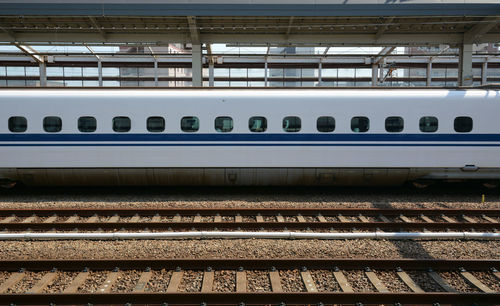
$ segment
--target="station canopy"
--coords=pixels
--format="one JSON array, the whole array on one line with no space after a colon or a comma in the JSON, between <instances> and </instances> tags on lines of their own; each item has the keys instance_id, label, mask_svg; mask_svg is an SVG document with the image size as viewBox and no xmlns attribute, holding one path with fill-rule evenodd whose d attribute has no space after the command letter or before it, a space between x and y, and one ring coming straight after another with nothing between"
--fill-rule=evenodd
<instances>
[{"instance_id":1,"label":"station canopy","mask_svg":"<svg viewBox=\"0 0 500 306\"><path fill-rule=\"evenodd\" d=\"M252 46L267 45L312 45L316 46L369 45L425 45L440 44L457 45L465 43L500 42L500 1L496 0L370 0L302 0L298 1L258 0L207 1L197 0L92 0L85 1L71 0L0 0L0 42L10 43L116 44L133 42L138 44L163 45L174 42L179 43L207 44L226 43Z\"/></svg>"}]
</instances>

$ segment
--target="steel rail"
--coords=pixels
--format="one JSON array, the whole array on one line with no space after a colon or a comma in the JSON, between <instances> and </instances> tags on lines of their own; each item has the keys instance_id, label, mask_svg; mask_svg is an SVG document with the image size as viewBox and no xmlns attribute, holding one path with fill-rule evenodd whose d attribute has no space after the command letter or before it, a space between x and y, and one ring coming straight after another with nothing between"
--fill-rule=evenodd
<instances>
[{"instance_id":1,"label":"steel rail","mask_svg":"<svg viewBox=\"0 0 500 306\"><path fill-rule=\"evenodd\" d=\"M414 231L436 230L473 231L494 231L500 228L500 224L496 223L476 222L478 223L460 222L455 223L445 222L436 222L432 223L422 222L349 222L241 222L170 222L91 222L87 223L83 222L65 223L60 222L54 223L32 223L12 222L0 224L0 230L15 231L50 231L54 230L59 231L72 231L76 229L85 231L118 230L144 230L163 231L170 230L174 231L201 230L205 231L210 230L321 230L325 231L346 230L364 230L401 231L405 230Z\"/></svg>"}]
</instances>

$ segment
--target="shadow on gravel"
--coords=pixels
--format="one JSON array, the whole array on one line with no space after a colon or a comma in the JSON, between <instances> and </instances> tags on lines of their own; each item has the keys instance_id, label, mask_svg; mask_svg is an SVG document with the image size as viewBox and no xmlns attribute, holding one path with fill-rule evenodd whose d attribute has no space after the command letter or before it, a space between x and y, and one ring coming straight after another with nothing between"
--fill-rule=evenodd
<instances>
[{"instance_id":1,"label":"shadow on gravel","mask_svg":"<svg viewBox=\"0 0 500 306\"><path fill-rule=\"evenodd\" d=\"M424 189L419 189L411 186L383 187L315 187L300 186L286 187L218 187L196 186L164 187L159 186L137 187L126 186L122 187L37 187L19 186L12 189L0 189L0 201L22 202L26 201L26 197L36 196L39 201L97 202L118 201L138 202L179 201L187 202L206 201L216 202L229 200L252 202L256 203L268 201L319 202L337 201L346 203L357 202L372 203L373 207L391 207L387 199L393 196L398 198L398 202L406 202L422 206L421 202L429 201L438 202L444 208L449 202L480 202L481 195L485 194L489 202L500 201L500 189L488 189L478 184L436 184Z\"/></svg>"}]
</instances>

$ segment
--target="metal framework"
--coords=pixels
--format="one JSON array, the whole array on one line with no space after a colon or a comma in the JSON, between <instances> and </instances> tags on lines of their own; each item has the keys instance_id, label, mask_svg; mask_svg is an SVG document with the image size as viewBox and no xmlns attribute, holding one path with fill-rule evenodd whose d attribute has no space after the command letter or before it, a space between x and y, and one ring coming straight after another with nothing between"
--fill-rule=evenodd
<instances>
[{"instance_id":1,"label":"metal framework","mask_svg":"<svg viewBox=\"0 0 500 306\"><path fill-rule=\"evenodd\" d=\"M134 0L96 0L84 2L73 0L59 1L53 0L0 0L0 42L23 46L38 43L49 43L79 44L84 46L130 43L148 46L163 46L172 43L191 44L192 85L203 86L203 65L213 63L210 44L222 43L235 45L282 46L387 46L386 53L395 46L429 46L446 44L460 49L458 81L460 85L469 86L474 83L472 54L474 43L500 42L500 0L434 1L430 0L358 1L335 0L329 1L305 0L299 4L295 1L251 1L157 0L140 1ZM41 72L46 61L24 47L25 52L39 62ZM370 62L375 75L380 72L379 61ZM203 56L203 45L209 51L207 56ZM319 83L323 82L320 74Z\"/></svg>"}]
</instances>

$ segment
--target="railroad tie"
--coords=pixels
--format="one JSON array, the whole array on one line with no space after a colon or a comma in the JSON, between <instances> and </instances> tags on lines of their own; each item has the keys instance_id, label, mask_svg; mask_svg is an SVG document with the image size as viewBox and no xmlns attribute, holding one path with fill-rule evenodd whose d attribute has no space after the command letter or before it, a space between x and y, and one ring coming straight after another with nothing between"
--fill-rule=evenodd
<instances>
[{"instance_id":1,"label":"railroad tie","mask_svg":"<svg viewBox=\"0 0 500 306\"><path fill-rule=\"evenodd\" d=\"M16 220L16 216L14 215L7 217L4 219L0 220L0 223L10 223Z\"/></svg>"},{"instance_id":2,"label":"railroad tie","mask_svg":"<svg viewBox=\"0 0 500 306\"><path fill-rule=\"evenodd\" d=\"M36 215L32 215L32 216L26 218L22 221L20 222L23 223L30 223L34 222L37 216Z\"/></svg>"},{"instance_id":3,"label":"railroad tie","mask_svg":"<svg viewBox=\"0 0 500 306\"><path fill-rule=\"evenodd\" d=\"M178 291L178 288L182 279L183 273L183 271L174 271L172 275L168 286L167 289L167 293L174 293Z\"/></svg>"},{"instance_id":4,"label":"railroad tie","mask_svg":"<svg viewBox=\"0 0 500 306\"><path fill-rule=\"evenodd\" d=\"M493 293L496 292L485 285L471 273L467 271L463 270L460 273L463 278L468 282L476 287L483 292L488 293Z\"/></svg>"},{"instance_id":5,"label":"railroad tie","mask_svg":"<svg viewBox=\"0 0 500 306\"><path fill-rule=\"evenodd\" d=\"M467 222L472 223L476 223L476 221L470 217L463 215L462 218Z\"/></svg>"},{"instance_id":6,"label":"railroad tie","mask_svg":"<svg viewBox=\"0 0 500 306\"><path fill-rule=\"evenodd\" d=\"M201 221L201 216L202 215L198 214L194 217L193 222L196 223L200 223Z\"/></svg>"},{"instance_id":7,"label":"railroad tie","mask_svg":"<svg viewBox=\"0 0 500 306\"><path fill-rule=\"evenodd\" d=\"M247 291L247 281L246 272L244 271L237 271L236 274L236 292L243 293Z\"/></svg>"},{"instance_id":8,"label":"railroad tie","mask_svg":"<svg viewBox=\"0 0 500 306\"><path fill-rule=\"evenodd\" d=\"M120 216L116 214L112 216L107 222L110 223L117 223L119 221L120 217Z\"/></svg>"},{"instance_id":9,"label":"railroad tie","mask_svg":"<svg viewBox=\"0 0 500 306\"><path fill-rule=\"evenodd\" d=\"M135 214L130 220L130 222L139 222L140 220L140 216L137 214Z\"/></svg>"},{"instance_id":10,"label":"railroad tie","mask_svg":"<svg viewBox=\"0 0 500 306\"><path fill-rule=\"evenodd\" d=\"M242 216L238 214L238 215L235 216L235 222L239 223L243 222L243 220Z\"/></svg>"},{"instance_id":11,"label":"railroad tie","mask_svg":"<svg viewBox=\"0 0 500 306\"><path fill-rule=\"evenodd\" d=\"M142 273L133 290L134 294L135 293L145 292L146 286L152 276L152 272L148 269L148 270Z\"/></svg>"},{"instance_id":12,"label":"railroad tie","mask_svg":"<svg viewBox=\"0 0 500 306\"><path fill-rule=\"evenodd\" d=\"M0 294L5 293L9 288L14 286L23 279L26 275L24 271L20 272L16 272L11 275L4 283L0 285Z\"/></svg>"},{"instance_id":13,"label":"railroad tie","mask_svg":"<svg viewBox=\"0 0 500 306\"><path fill-rule=\"evenodd\" d=\"M398 276L413 292L418 293L425 293L425 291L416 283L413 280L406 272L398 268L397 273Z\"/></svg>"},{"instance_id":14,"label":"railroad tie","mask_svg":"<svg viewBox=\"0 0 500 306\"><path fill-rule=\"evenodd\" d=\"M278 271L270 271L269 273L271 284L272 292L279 293L283 292L280 276Z\"/></svg>"},{"instance_id":15,"label":"railroad tie","mask_svg":"<svg viewBox=\"0 0 500 306\"><path fill-rule=\"evenodd\" d=\"M213 291L214 277L214 272L210 269L208 269L208 270L204 272L203 277L201 292L204 293L208 293Z\"/></svg>"},{"instance_id":16,"label":"railroad tie","mask_svg":"<svg viewBox=\"0 0 500 306\"><path fill-rule=\"evenodd\" d=\"M340 213L338 216L339 221L342 222L347 223L345 222L349 222L351 221L342 215Z\"/></svg>"},{"instance_id":17,"label":"railroad tie","mask_svg":"<svg viewBox=\"0 0 500 306\"><path fill-rule=\"evenodd\" d=\"M457 292L457 290L448 284L437 272L433 271L429 271L428 274L441 288L448 292Z\"/></svg>"},{"instance_id":18,"label":"railroad tie","mask_svg":"<svg viewBox=\"0 0 500 306\"><path fill-rule=\"evenodd\" d=\"M153 222L160 222L161 220L161 218L159 214L157 214L153 216L151 220Z\"/></svg>"},{"instance_id":19,"label":"railroad tie","mask_svg":"<svg viewBox=\"0 0 500 306\"><path fill-rule=\"evenodd\" d=\"M442 213L441 218L447 222L452 223L457 223L457 221L443 214Z\"/></svg>"},{"instance_id":20,"label":"railroad tie","mask_svg":"<svg viewBox=\"0 0 500 306\"><path fill-rule=\"evenodd\" d=\"M285 222L285 221L284 217L280 214L279 213L276 217L276 221L279 222Z\"/></svg>"},{"instance_id":21,"label":"railroad tie","mask_svg":"<svg viewBox=\"0 0 500 306\"><path fill-rule=\"evenodd\" d=\"M491 223L498 223L498 221L492 218L485 215L482 215L481 217Z\"/></svg>"},{"instance_id":22,"label":"railroad tie","mask_svg":"<svg viewBox=\"0 0 500 306\"><path fill-rule=\"evenodd\" d=\"M52 223L56 221L57 219L57 215L55 214L43 221L43 223Z\"/></svg>"},{"instance_id":23,"label":"railroad tie","mask_svg":"<svg viewBox=\"0 0 500 306\"><path fill-rule=\"evenodd\" d=\"M358 216L358 217L361 222L366 223L370 222L365 216L361 215Z\"/></svg>"},{"instance_id":24,"label":"railroad tie","mask_svg":"<svg viewBox=\"0 0 500 306\"><path fill-rule=\"evenodd\" d=\"M309 271L301 271L300 273L307 292L318 292L317 287L316 289L315 283Z\"/></svg>"},{"instance_id":25,"label":"railroad tie","mask_svg":"<svg viewBox=\"0 0 500 306\"><path fill-rule=\"evenodd\" d=\"M54 270L45 274L31 289L26 292L28 293L34 294L41 293L57 276L57 272Z\"/></svg>"},{"instance_id":26,"label":"railroad tie","mask_svg":"<svg viewBox=\"0 0 500 306\"><path fill-rule=\"evenodd\" d=\"M181 222L181 216L178 214L177 214L173 217L172 222Z\"/></svg>"},{"instance_id":27,"label":"railroad tie","mask_svg":"<svg viewBox=\"0 0 500 306\"><path fill-rule=\"evenodd\" d=\"M428 217L422 214L420 216L422 220L428 223L434 223L434 221Z\"/></svg>"},{"instance_id":28,"label":"railroad tie","mask_svg":"<svg viewBox=\"0 0 500 306\"><path fill-rule=\"evenodd\" d=\"M222 216L219 214L217 214L214 218L214 222L218 222L216 223L222 222Z\"/></svg>"},{"instance_id":29,"label":"railroad tie","mask_svg":"<svg viewBox=\"0 0 500 306\"><path fill-rule=\"evenodd\" d=\"M318 214L317 217L319 222L327 222L326 218L322 215L320 214Z\"/></svg>"},{"instance_id":30,"label":"railroad tie","mask_svg":"<svg viewBox=\"0 0 500 306\"><path fill-rule=\"evenodd\" d=\"M306 219L300 214L298 214L297 217L298 222L303 223L307 222L306 221Z\"/></svg>"},{"instance_id":31,"label":"railroad tie","mask_svg":"<svg viewBox=\"0 0 500 306\"><path fill-rule=\"evenodd\" d=\"M63 222L65 223L74 223L78 220L78 216L76 215L74 215L68 218L68 219Z\"/></svg>"},{"instance_id":32,"label":"railroad tie","mask_svg":"<svg viewBox=\"0 0 500 306\"><path fill-rule=\"evenodd\" d=\"M401 214L399 217L403 222L407 223L411 223L412 221L407 217Z\"/></svg>"},{"instance_id":33,"label":"railroad tie","mask_svg":"<svg viewBox=\"0 0 500 306\"><path fill-rule=\"evenodd\" d=\"M89 218L88 217L87 223L93 223L98 222L98 216L95 214L93 215Z\"/></svg>"},{"instance_id":34,"label":"railroad tie","mask_svg":"<svg viewBox=\"0 0 500 306\"><path fill-rule=\"evenodd\" d=\"M114 271L109 273L106 279L97 292L100 293L107 293L111 292L111 289L114 284L117 280L120 275L120 272L116 270Z\"/></svg>"},{"instance_id":35,"label":"railroad tie","mask_svg":"<svg viewBox=\"0 0 500 306\"><path fill-rule=\"evenodd\" d=\"M387 288L377 276L374 272L368 269L366 271L365 269L365 274L372 285L376 288L378 292L389 292L389 290Z\"/></svg>"},{"instance_id":36,"label":"railroad tie","mask_svg":"<svg viewBox=\"0 0 500 306\"><path fill-rule=\"evenodd\" d=\"M64 289L63 293L76 293L81 286L85 281L89 275L89 272L80 272L73 280L70 284L69 286Z\"/></svg>"},{"instance_id":37,"label":"railroad tie","mask_svg":"<svg viewBox=\"0 0 500 306\"><path fill-rule=\"evenodd\" d=\"M263 216L259 214L256 216L256 222L264 222Z\"/></svg>"},{"instance_id":38,"label":"railroad tie","mask_svg":"<svg viewBox=\"0 0 500 306\"><path fill-rule=\"evenodd\" d=\"M342 292L346 292L350 293L354 292L354 291L352 287L347 280L347 279L343 273L340 270L336 269L335 270L333 273L335 279L339 285L342 291Z\"/></svg>"},{"instance_id":39,"label":"railroad tie","mask_svg":"<svg viewBox=\"0 0 500 306\"><path fill-rule=\"evenodd\" d=\"M379 217L379 219L383 222L390 223L391 221L386 217L382 215L377 216Z\"/></svg>"}]
</instances>

